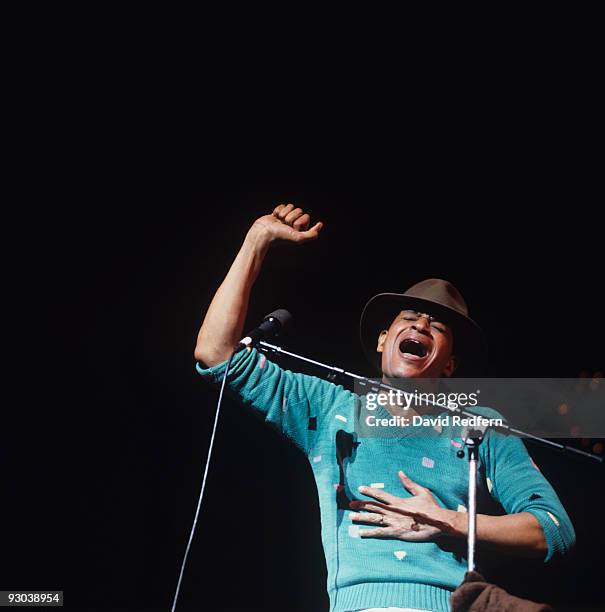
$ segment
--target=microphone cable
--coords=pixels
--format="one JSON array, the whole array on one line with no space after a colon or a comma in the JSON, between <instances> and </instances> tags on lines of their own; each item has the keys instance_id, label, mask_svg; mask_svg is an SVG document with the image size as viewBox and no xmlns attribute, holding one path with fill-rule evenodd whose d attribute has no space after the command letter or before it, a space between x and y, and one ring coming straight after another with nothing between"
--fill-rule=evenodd
<instances>
[{"instance_id":1,"label":"microphone cable","mask_svg":"<svg viewBox=\"0 0 605 612\"><path fill-rule=\"evenodd\" d=\"M185 568L196 528L200 512L208 474L212 451L215 438L222 400L228 374L231 364L233 358L236 353L235 349L228 359L219 394L211 437L202 482L201 489L193 522L183 559L180 570L178 581L171 608L171 612L175 612L178 598Z\"/></svg>"}]
</instances>

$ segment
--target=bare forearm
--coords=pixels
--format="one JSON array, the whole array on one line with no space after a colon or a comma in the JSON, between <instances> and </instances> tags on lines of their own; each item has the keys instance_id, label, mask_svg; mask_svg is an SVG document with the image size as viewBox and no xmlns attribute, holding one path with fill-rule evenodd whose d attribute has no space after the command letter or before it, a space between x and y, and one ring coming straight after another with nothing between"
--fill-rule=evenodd
<instances>
[{"instance_id":1,"label":"bare forearm","mask_svg":"<svg viewBox=\"0 0 605 612\"><path fill-rule=\"evenodd\" d=\"M500 516L493 516L481 514L477 514L477 542L508 553L522 556L543 558L547 551L547 545L541 525L533 514L526 512ZM467 538L468 530L468 515L464 513L446 510L448 523L452 526L452 535L463 538Z\"/></svg>"},{"instance_id":2,"label":"bare forearm","mask_svg":"<svg viewBox=\"0 0 605 612\"><path fill-rule=\"evenodd\" d=\"M248 233L228 273L216 293L209 307L198 335L194 357L208 366L212 366L227 359L241 337L244 323L246 318L251 290L260 271L266 253L269 247L269 241L262 233L252 228Z\"/></svg>"}]
</instances>

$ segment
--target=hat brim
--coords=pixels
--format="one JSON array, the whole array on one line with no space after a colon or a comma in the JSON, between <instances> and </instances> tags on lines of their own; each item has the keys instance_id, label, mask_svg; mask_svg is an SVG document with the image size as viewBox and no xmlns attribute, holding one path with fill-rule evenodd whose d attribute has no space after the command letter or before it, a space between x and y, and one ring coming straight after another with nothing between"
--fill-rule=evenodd
<instances>
[{"instance_id":1,"label":"hat brim","mask_svg":"<svg viewBox=\"0 0 605 612\"><path fill-rule=\"evenodd\" d=\"M369 300L364 307L360 320L360 340L367 359L378 372L382 372L381 363L381 353L376 351L379 335L381 331L389 328L396 315L404 309L411 309L427 313L441 319L452 328L454 337L454 354L459 358L459 363L456 369L456 376L469 376L478 374L483 368L487 359L487 346L483 332L477 323L470 318L442 304L421 298L413 297L395 293L380 293Z\"/></svg>"}]
</instances>

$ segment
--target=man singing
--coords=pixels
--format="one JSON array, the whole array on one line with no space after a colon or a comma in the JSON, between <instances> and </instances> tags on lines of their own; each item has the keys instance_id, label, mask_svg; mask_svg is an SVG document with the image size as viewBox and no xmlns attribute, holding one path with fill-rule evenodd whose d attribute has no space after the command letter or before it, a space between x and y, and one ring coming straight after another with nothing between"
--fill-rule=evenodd
<instances>
[{"instance_id":1,"label":"man singing","mask_svg":"<svg viewBox=\"0 0 605 612\"><path fill-rule=\"evenodd\" d=\"M315 377L284 370L253 348L235 354L228 377L229 389L296 444L306 454L314 474L320 500L322 539L326 559L331 612L381 610L448 611L450 594L462 582L466 568L465 549L468 466L456 455L463 445L460 431L449 428L432 428L424 435L413 435L411 427L402 427L398 436L356 436L357 415L363 398L342 387ZM428 279L399 294L380 294L368 302L361 317L362 345L371 359L375 357L386 381L411 378L434 379L452 376L458 367L482 358L483 337L480 328L470 319L464 299L451 283L437 279ZM553 488L535 467L520 439L488 433L480 447L477 530L478 543L499 552L550 559L569 550L575 539L573 527ZM239 252L212 301L199 332L195 353L198 373L215 383L221 382L227 360L243 334L250 292L272 243L279 240L302 243L318 238L323 224L310 225L310 215L290 204L277 206L272 214L257 219L249 230ZM397 405L376 406L375 415L386 417L402 413Z\"/></svg>"}]
</instances>

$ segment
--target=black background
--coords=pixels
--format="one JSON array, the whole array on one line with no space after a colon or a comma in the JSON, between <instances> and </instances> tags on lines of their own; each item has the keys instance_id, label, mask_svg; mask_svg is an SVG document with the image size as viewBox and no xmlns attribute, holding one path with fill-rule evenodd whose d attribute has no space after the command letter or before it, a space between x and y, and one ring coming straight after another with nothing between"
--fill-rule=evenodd
<instances>
[{"instance_id":1,"label":"black background","mask_svg":"<svg viewBox=\"0 0 605 612\"><path fill-rule=\"evenodd\" d=\"M445 277L460 288L489 338L492 376L575 376L603 370L602 236L597 84L590 16L404 14L290 6L289 12L209 3L197 11L132 3L127 8L90 2L72 6L44 3L16 23L17 41L5 58L16 112L5 122L17 138L9 140L8 185L18 188L4 211L3 245L7 294L5 433L2 448L2 589L64 589L66 607L76 610L169 610L199 490L216 395L194 372L193 347L202 316L253 220L281 202L294 202L326 224L319 241L298 248L278 245L269 256L252 298L249 327L278 306L290 309L296 320L284 346L369 375L357 342L357 319L365 301L379 291L399 291L426 277ZM220 426L205 500L184 583L180 610L323 610L327 604L316 495L304 457L238 406L227 400ZM602 609L603 471L532 447L532 453L557 490L578 529L576 553L554 566L504 559L491 578L517 594L578 609Z\"/></svg>"}]
</instances>

